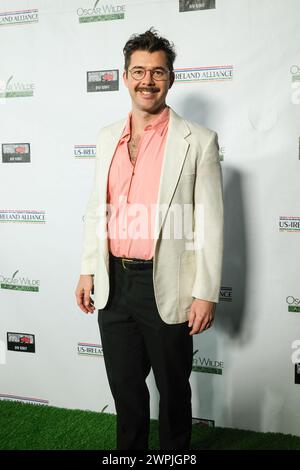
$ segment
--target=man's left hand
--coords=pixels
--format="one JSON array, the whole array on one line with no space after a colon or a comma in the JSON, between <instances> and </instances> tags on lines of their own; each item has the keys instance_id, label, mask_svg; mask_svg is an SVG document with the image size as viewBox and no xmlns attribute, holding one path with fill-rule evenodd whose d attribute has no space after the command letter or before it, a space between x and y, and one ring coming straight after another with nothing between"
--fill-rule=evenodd
<instances>
[{"instance_id":1,"label":"man's left hand","mask_svg":"<svg viewBox=\"0 0 300 470\"><path fill-rule=\"evenodd\" d=\"M193 328L192 329L189 334L190 335L198 334L211 327L214 319L215 310L216 304L215 302L208 301L200 299L195 299L192 304L190 310L188 319L189 321L188 326Z\"/></svg>"}]
</instances>

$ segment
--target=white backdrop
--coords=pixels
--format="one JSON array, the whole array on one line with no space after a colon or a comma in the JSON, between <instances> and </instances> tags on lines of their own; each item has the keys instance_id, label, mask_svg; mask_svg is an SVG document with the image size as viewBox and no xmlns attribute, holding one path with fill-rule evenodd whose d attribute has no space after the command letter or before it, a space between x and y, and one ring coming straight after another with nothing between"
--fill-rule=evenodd
<instances>
[{"instance_id":1,"label":"white backdrop","mask_svg":"<svg viewBox=\"0 0 300 470\"><path fill-rule=\"evenodd\" d=\"M0 144L14 144L18 155L30 144L30 162L14 160L5 163L5 155L11 146L3 145L0 166L0 219L1 241L0 278L0 398L46 404L53 406L115 412L104 367L96 314L87 316L77 308L74 293L79 274L84 212L92 184L94 167L93 153L97 134L101 127L126 116L130 108L129 95L120 78L119 91L87 92L87 71L118 70L121 77L123 69L122 47L132 33L140 33L152 26L175 43L177 52L176 69L194 69L232 65L232 80L203 80L193 81L175 82L167 101L178 113L217 131L222 150L226 224L224 263L221 296L214 328L194 338L195 368L191 377L194 417L214 421L216 426L300 434L299 374L292 360L292 352L300 364L296 340L300 340L299 230L300 172L299 149L300 121L300 5L298 0L216 0L215 8L180 12L178 0L106 0L50 0L10 1L0 0ZM125 12L124 19L79 22L78 9L92 9L95 4L101 13L112 5ZM7 350L7 333L35 335L35 353ZM151 414L156 419L158 412L158 394L151 374L148 381L151 392ZM17 91L33 90L33 96L9 96ZM38 286L38 291L24 290L25 285ZM79 155L83 145L90 157ZM11 13L35 8L36 12Z\"/></svg>"}]
</instances>

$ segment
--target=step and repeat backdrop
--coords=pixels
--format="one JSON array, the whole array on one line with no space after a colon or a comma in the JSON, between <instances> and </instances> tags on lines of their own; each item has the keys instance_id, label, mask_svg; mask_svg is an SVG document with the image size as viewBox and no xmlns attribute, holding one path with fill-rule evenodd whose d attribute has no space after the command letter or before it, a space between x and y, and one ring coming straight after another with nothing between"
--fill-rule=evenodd
<instances>
[{"instance_id":1,"label":"step and repeat backdrop","mask_svg":"<svg viewBox=\"0 0 300 470\"><path fill-rule=\"evenodd\" d=\"M116 413L106 375L96 315L85 315L76 305L75 290L79 276L83 234L83 217L94 177L96 138L100 128L127 116L131 103L122 79L123 65L122 48L131 34L144 32L152 26L176 45L176 81L166 102L178 113L216 131L219 135L220 157L223 173L225 209L225 244L222 283L214 328L194 337L194 365L191 377L194 422L203 425L300 434L300 117L300 5L298 0L54 0L0 1L0 147L1 151L0 172L0 399L24 401L40 405ZM151 412L153 419L158 417L158 392L151 372L147 380L151 394Z\"/></svg>"}]
</instances>

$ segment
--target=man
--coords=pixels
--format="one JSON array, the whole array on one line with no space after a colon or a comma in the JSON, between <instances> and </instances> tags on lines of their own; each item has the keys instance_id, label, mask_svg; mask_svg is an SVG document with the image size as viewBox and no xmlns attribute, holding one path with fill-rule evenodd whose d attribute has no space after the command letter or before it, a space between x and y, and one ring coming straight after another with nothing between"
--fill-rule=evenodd
<instances>
[{"instance_id":1,"label":"man","mask_svg":"<svg viewBox=\"0 0 300 470\"><path fill-rule=\"evenodd\" d=\"M191 433L191 391L189 381L193 359L192 336L209 328L213 322L215 306L219 298L223 243L223 213L222 182L216 133L200 125L182 118L166 105L166 96L174 81L173 65L175 57L174 47L151 28L143 34L132 36L124 47L125 67L123 78L132 100L132 109L127 119L102 129L98 137L94 187L86 209L81 274L76 290L77 304L84 313L92 313L98 308L98 320L107 374L117 413L117 449L147 449L149 428L149 393L145 381L151 366L160 395L159 424L160 449L189 449ZM184 233L179 232L184 219ZM90 297L94 288L94 302ZM171 230L172 221L176 227Z\"/></svg>"}]
</instances>

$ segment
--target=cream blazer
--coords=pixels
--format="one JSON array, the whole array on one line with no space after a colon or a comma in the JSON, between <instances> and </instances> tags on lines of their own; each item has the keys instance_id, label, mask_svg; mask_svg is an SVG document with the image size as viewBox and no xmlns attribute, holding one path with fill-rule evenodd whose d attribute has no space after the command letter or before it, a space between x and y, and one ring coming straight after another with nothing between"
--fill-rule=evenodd
<instances>
[{"instance_id":1,"label":"cream blazer","mask_svg":"<svg viewBox=\"0 0 300 470\"><path fill-rule=\"evenodd\" d=\"M164 322L168 324L182 323L188 319L188 314L194 297L215 302L219 301L223 252L223 200L222 177L218 148L217 133L198 124L182 118L170 108L170 118L161 174L155 220L156 234L153 268L153 279L155 298L159 314ZM109 256L106 232L107 228L106 198L108 173L111 161L126 121L122 120L100 130L97 141L94 180L93 187L85 211L83 237L83 247L81 259L81 274L92 274L94 283L94 304L96 309L103 309L107 303L109 292ZM174 212L180 221L180 212L183 220L188 220L189 230L174 228Z\"/></svg>"}]
</instances>

